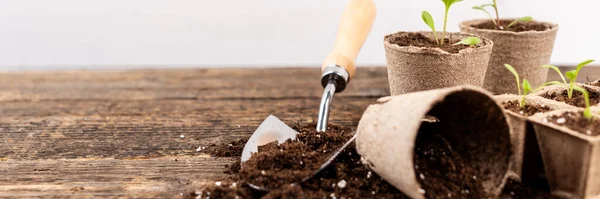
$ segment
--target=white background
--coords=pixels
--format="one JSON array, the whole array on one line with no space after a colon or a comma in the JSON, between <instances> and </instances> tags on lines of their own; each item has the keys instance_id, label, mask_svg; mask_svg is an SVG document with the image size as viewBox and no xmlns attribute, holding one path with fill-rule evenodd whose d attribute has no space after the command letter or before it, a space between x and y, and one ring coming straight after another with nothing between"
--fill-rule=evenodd
<instances>
[{"instance_id":1,"label":"white background","mask_svg":"<svg viewBox=\"0 0 600 199\"><path fill-rule=\"evenodd\" d=\"M0 0L0 70L43 69L78 69L160 67L253 67L276 66L318 66L332 46L341 14L347 1L342 0L117 0ZM515 17L530 15L539 20L551 21L560 24L559 34L552 60L553 64L573 64L585 59L600 58L597 49L600 45L600 33L598 11L600 0L499 0L501 17ZM419 15L423 9L431 12L440 28L443 12L443 3L438 0L375 0L379 12L372 32L359 57L358 65L384 65L383 35L397 31L427 30ZM471 6L490 2L492 0L466 0L459 3L451 10L449 24L450 31L458 31L457 25L461 20L485 17L482 12L471 10Z\"/></svg>"}]
</instances>

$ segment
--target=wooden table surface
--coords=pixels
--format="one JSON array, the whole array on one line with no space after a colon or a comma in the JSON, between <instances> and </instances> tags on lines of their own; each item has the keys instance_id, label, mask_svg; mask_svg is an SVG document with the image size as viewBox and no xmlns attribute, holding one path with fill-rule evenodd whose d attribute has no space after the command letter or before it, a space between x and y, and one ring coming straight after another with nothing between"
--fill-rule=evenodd
<instances>
[{"instance_id":1,"label":"wooden table surface","mask_svg":"<svg viewBox=\"0 0 600 199\"><path fill-rule=\"evenodd\" d=\"M228 158L213 158L196 151L198 147L216 143L228 142L249 135L270 113L289 123L316 120L322 89L319 83L320 70L313 68L274 69L195 69L104 71L32 72L0 72L0 197L34 197L38 196L69 197L180 197L180 193L189 193L202 184L226 177L223 167L233 161ZM386 71L384 67L360 68L346 91L334 98L330 123L347 126L356 126L364 109L379 97L389 95ZM581 81L600 79L600 67L583 69L580 77ZM550 73L549 79L558 80L556 73Z\"/></svg>"}]
</instances>

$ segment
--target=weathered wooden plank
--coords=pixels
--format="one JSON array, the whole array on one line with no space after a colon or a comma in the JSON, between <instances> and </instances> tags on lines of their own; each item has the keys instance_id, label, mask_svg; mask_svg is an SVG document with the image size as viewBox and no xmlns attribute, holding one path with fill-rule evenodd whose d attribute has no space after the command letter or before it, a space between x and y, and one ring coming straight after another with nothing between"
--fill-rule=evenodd
<instances>
[{"instance_id":1,"label":"weathered wooden plank","mask_svg":"<svg viewBox=\"0 0 600 199\"><path fill-rule=\"evenodd\" d=\"M204 69L158 70L108 71L32 72L22 72L0 73L0 101L7 101L24 100L28 101L74 99L103 100L139 100L162 99L235 99L269 98L320 97L322 89L319 83L319 70L314 68L270 69ZM358 68L357 76L341 96L380 96L389 95L386 69L382 67ZM578 81L594 80L600 78L600 71L595 68L584 68ZM557 75L551 70L549 74L549 79L558 79Z\"/></svg>"},{"instance_id":2,"label":"weathered wooden plank","mask_svg":"<svg viewBox=\"0 0 600 199\"><path fill-rule=\"evenodd\" d=\"M322 93L319 77L320 73L318 69L270 69L234 70L210 69L188 70L151 70L116 72L87 72L43 73L8 73L0 74L0 101L7 101L24 100L28 101L74 99L99 100L139 100L162 99L240 99L267 98L320 97ZM384 68L362 68L342 96L381 96L389 94L386 72Z\"/></svg>"},{"instance_id":3,"label":"weathered wooden plank","mask_svg":"<svg viewBox=\"0 0 600 199\"><path fill-rule=\"evenodd\" d=\"M187 193L211 180L218 180L226 178L224 172L224 166L234 160L228 158L188 157L180 157L174 156L154 159L129 159L125 160L111 159L88 159L90 158L68 160L64 159L32 160L10 160L0 161L0 198L7 197L21 198L26 197L60 197L89 198L106 197L113 198L127 196L150 198L180 198L182 193Z\"/></svg>"},{"instance_id":4,"label":"weathered wooden plank","mask_svg":"<svg viewBox=\"0 0 600 199\"><path fill-rule=\"evenodd\" d=\"M182 100L133 101L46 101L42 103L28 102L4 102L0 110L0 158L17 159L82 158L126 158L142 156L147 157L156 157L176 155L194 155L196 147L228 141L251 134L260 123L270 114L275 115L290 124L315 120L317 115L319 99L283 99L281 100L228 100L210 101ZM357 98L341 97L335 99L331 121L335 124L350 126L355 126L365 108L376 100L375 98ZM184 135L184 139L179 138Z\"/></svg>"}]
</instances>

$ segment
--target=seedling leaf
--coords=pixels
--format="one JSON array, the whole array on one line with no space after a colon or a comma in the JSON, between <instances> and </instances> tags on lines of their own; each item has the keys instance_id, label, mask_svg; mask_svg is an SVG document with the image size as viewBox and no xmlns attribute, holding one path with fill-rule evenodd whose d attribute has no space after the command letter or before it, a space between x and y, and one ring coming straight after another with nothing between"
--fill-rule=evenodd
<instances>
[{"instance_id":1,"label":"seedling leaf","mask_svg":"<svg viewBox=\"0 0 600 199\"><path fill-rule=\"evenodd\" d=\"M436 41L439 46L440 42L437 36L437 32L436 31L434 22L433 18L430 13L426 11L422 11L422 18L425 23L431 28L434 35Z\"/></svg>"},{"instance_id":2,"label":"seedling leaf","mask_svg":"<svg viewBox=\"0 0 600 199\"><path fill-rule=\"evenodd\" d=\"M458 42L453 45L461 45L461 44L463 45L474 46L481 43L481 39L480 39L476 37L468 37L464 39L459 42Z\"/></svg>"},{"instance_id":3,"label":"seedling leaf","mask_svg":"<svg viewBox=\"0 0 600 199\"><path fill-rule=\"evenodd\" d=\"M497 23L492 16L484 7L487 6L493 6L493 4L483 4L485 5L477 6L473 6L472 9L479 10L483 11L492 21L495 24L493 25L497 25Z\"/></svg>"},{"instance_id":4,"label":"seedling leaf","mask_svg":"<svg viewBox=\"0 0 600 199\"><path fill-rule=\"evenodd\" d=\"M564 84L567 84L567 82L565 78L562 74L562 73L558 67L551 65L543 65L542 68L547 68L552 69L558 73L562 80L563 80Z\"/></svg>"},{"instance_id":5,"label":"seedling leaf","mask_svg":"<svg viewBox=\"0 0 600 199\"><path fill-rule=\"evenodd\" d=\"M517 84L518 92L519 95L521 95L521 92L520 87L521 87L518 73L516 71L511 65L507 64L503 65L515 76Z\"/></svg>"},{"instance_id":6,"label":"seedling leaf","mask_svg":"<svg viewBox=\"0 0 600 199\"><path fill-rule=\"evenodd\" d=\"M578 65L576 69L576 74L575 72L576 78L578 74L581 69L582 68L590 63L594 62L596 60L587 60L585 61L584 61L578 64Z\"/></svg>"},{"instance_id":7,"label":"seedling leaf","mask_svg":"<svg viewBox=\"0 0 600 199\"><path fill-rule=\"evenodd\" d=\"M573 89L574 85L575 87L576 77L577 79L576 70L571 70L573 71L567 71L565 74L565 76L569 79L570 83L570 85L568 91L568 97L569 99L572 97Z\"/></svg>"},{"instance_id":8,"label":"seedling leaf","mask_svg":"<svg viewBox=\"0 0 600 199\"><path fill-rule=\"evenodd\" d=\"M452 5L455 3L463 1L464 0L442 0L442 3L443 1L446 7L446 9L449 9L451 6Z\"/></svg>"},{"instance_id":9,"label":"seedling leaf","mask_svg":"<svg viewBox=\"0 0 600 199\"><path fill-rule=\"evenodd\" d=\"M527 94L531 92L532 91L531 86L527 79L523 79L523 94L520 104L521 108L524 108L525 106L525 102Z\"/></svg>"},{"instance_id":10,"label":"seedling leaf","mask_svg":"<svg viewBox=\"0 0 600 199\"><path fill-rule=\"evenodd\" d=\"M571 98L572 96L573 91L578 74L583 67L590 63L594 62L596 60L587 60L578 64L576 70L569 71L565 74L570 81L570 86L568 92L568 98Z\"/></svg>"},{"instance_id":11,"label":"seedling leaf","mask_svg":"<svg viewBox=\"0 0 600 199\"><path fill-rule=\"evenodd\" d=\"M524 16L526 17L522 17L518 19L517 19L512 22L506 27L507 29L516 24L520 22L528 22L534 19L530 16Z\"/></svg>"}]
</instances>

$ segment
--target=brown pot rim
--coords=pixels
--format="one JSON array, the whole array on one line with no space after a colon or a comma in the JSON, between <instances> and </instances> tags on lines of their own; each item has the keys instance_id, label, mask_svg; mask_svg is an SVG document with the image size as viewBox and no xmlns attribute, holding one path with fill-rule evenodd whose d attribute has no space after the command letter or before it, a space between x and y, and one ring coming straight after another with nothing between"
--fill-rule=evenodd
<instances>
[{"instance_id":1,"label":"brown pot rim","mask_svg":"<svg viewBox=\"0 0 600 199\"><path fill-rule=\"evenodd\" d=\"M550 116L558 116L564 113L568 112L579 111L583 111L583 109L581 108L577 108L575 109L561 110L557 110L549 112L543 114L539 114L531 116L528 120L535 124L533 125L541 125L546 126L569 135L580 139L589 142L600 142L600 135L596 136L589 135L578 132L569 128L565 126L558 125L551 122L545 122L544 119Z\"/></svg>"},{"instance_id":2,"label":"brown pot rim","mask_svg":"<svg viewBox=\"0 0 600 199\"><path fill-rule=\"evenodd\" d=\"M538 22L551 27L547 30L541 31L532 31L534 30L520 32L506 31L499 30L481 29L473 27L471 26L485 21L489 21L491 19L474 19L461 22L459 25L462 30L469 30L473 31L489 33L494 34L510 36L533 37L559 31L559 25L554 23L534 20L534 22ZM501 18L501 20L516 20L516 18Z\"/></svg>"},{"instance_id":3,"label":"brown pot rim","mask_svg":"<svg viewBox=\"0 0 600 199\"><path fill-rule=\"evenodd\" d=\"M493 41L489 39L473 34L457 32L447 32L446 35L452 35L464 37L469 37L471 36L479 38L483 40L482 45L475 48L468 48L460 50L458 53L450 53L443 50L439 48L432 48L412 46L398 46L400 45L390 43L389 40L402 34L414 33L427 34L432 33L432 31L400 31L398 32L392 33L384 36L384 44L385 48L397 51L402 53L413 54L425 54L438 55L453 56L457 56L465 54L473 54L474 52L490 50L491 52L493 45Z\"/></svg>"}]
</instances>

